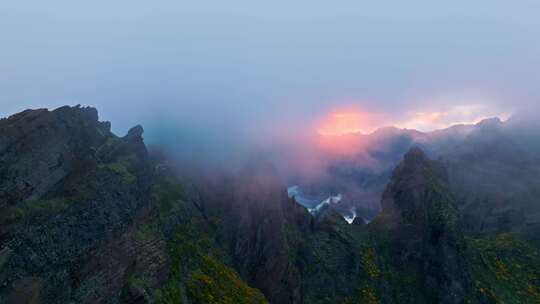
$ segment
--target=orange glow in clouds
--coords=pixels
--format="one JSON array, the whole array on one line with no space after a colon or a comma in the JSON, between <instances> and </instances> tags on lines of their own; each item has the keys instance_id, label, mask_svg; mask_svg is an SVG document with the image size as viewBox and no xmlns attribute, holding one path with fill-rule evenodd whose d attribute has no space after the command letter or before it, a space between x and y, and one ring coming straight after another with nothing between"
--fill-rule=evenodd
<instances>
[{"instance_id":1,"label":"orange glow in clouds","mask_svg":"<svg viewBox=\"0 0 540 304\"><path fill-rule=\"evenodd\" d=\"M317 140L319 148L323 151L327 153L343 155L358 153L363 145L364 135L373 131L378 126L374 126L374 119L378 116L372 113L362 112L355 110L343 110L333 112L322 119L317 126L317 134L319 135Z\"/></svg>"},{"instance_id":2,"label":"orange glow in clouds","mask_svg":"<svg viewBox=\"0 0 540 304\"><path fill-rule=\"evenodd\" d=\"M409 117L404 121L393 124L398 127L401 128L415 129L421 131L430 131L447 128L456 125L462 124L469 125L478 123L486 118L497 117L503 120L509 119L510 114L506 113L480 105L457 105L459 106L448 107L445 111L423 112L410 113Z\"/></svg>"},{"instance_id":3,"label":"orange glow in clouds","mask_svg":"<svg viewBox=\"0 0 540 304\"><path fill-rule=\"evenodd\" d=\"M324 118L320 124L318 130L318 134L324 136L340 136L360 133L364 134L372 131L372 127L370 127L370 114L357 111L339 111L331 114Z\"/></svg>"},{"instance_id":4,"label":"orange glow in clouds","mask_svg":"<svg viewBox=\"0 0 540 304\"><path fill-rule=\"evenodd\" d=\"M469 105L459 105L451 106L440 109L435 108L409 111L405 113L394 115L379 113L360 111L353 109L348 109L332 112L323 118L316 126L318 147L325 153L336 154L358 154L369 144L367 136L378 128L386 126L392 126L405 129L413 129L425 132L441 129L460 124L475 124L486 118L498 117L504 120L511 116L485 105L471 104Z\"/></svg>"}]
</instances>

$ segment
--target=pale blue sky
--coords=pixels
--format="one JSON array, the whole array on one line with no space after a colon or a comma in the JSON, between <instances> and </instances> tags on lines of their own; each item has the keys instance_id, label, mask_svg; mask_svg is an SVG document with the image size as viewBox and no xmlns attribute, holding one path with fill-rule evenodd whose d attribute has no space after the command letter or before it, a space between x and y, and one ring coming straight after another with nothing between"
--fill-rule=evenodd
<instances>
[{"instance_id":1,"label":"pale blue sky","mask_svg":"<svg viewBox=\"0 0 540 304\"><path fill-rule=\"evenodd\" d=\"M412 109L434 108L457 104L481 103L506 110L540 103L540 1L299 1L203 1L0 1L0 114L4 116L29 107L53 107L65 104L83 104L99 107L102 119L111 120L116 131L123 134L130 125L143 123L150 139L165 128L183 128L176 136L208 137L212 141L272 127L278 119L290 119L302 124L341 104L352 104L398 116Z\"/></svg>"}]
</instances>

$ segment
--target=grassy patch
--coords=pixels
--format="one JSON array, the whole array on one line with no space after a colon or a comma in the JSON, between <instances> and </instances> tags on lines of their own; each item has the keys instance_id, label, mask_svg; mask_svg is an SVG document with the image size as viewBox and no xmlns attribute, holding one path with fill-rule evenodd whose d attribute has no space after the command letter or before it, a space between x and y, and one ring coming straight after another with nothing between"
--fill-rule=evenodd
<instances>
[{"instance_id":1,"label":"grassy patch","mask_svg":"<svg viewBox=\"0 0 540 304\"><path fill-rule=\"evenodd\" d=\"M12 253L11 249L8 248L10 247L6 247L1 250L0 251L0 274L7 263Z\"/></svg>"},{"instance_id":2,"label":"grassy patch","mask_svg":"<svg viewBox=\"0 0 540 304\"><path fill-rule=\"evenodd\" d=\"M217 303L243 304L268 303L260 292L256 289L250 287L242 281L236 272L219 261L210 255L202 256L201 267L193 272L187 284L187 292L194 303L219 304Z\"/></svg>"},{"instance_id":3,"label":"grassy patch","mask_svg":"<svg viewBox=\"0 0 540 304\"><path fill-rule=\"evenodd\" d=\"M121 293L120 297L122 298L126 296L129 289L135 289L141 292L146 302L148 302L153 298L150 294L151 291L149 287L148 279L143 275L137 275L133 273L130 273L127 278L126 283Z\"/></svg>"},{"instance_id":4,"label":"grassy patch","mask_svg":"<svg viewBox=\"0 0 540 304\"><path fill-rule=\"evenodd\" d=\"M501 234L496 236L480 238L469 237L466 239L468 246L468 257L472 271L475 297L497 303L540 303L540 287L538 283L540 279L540 256L537 248L531 246L525 242L510 234Z\"/></svg>"},{"instance_id":5,"label":"grassy patch","mask_svg":"<svg viewBox=\"0 0 540 304\"><path fill-rule=\"evenodd\" d=\"M187 302L195 304L228 303L267 303L261 292L247 285L234 270L223 262L226 258L224 250L218 246L219 232L219 220L211 217L207 218L190 202L182 186L173 176L163 175L153 187L153 195L159 209L160 221L166 222L171 218L175 219L176 225L174 234L168 241L168 252L171 262L170 272L168 280L159 290L155 291L155 298L157 303L182 303ZM145 238L149 234L153 233L154 228L150 226L142 228L138 234L140 238Z\"/></svg>"},{"instance_id":6,"label":"grassy patch","mask_svg":"<svg viewBox=\"0 0 540 304\"><path fill-rule=\"evenodd\" d=\"M148 241L154 239L158 239L160 236L161 232L157 221L151 221L138 226L137 229L134 235L134 239L137 241L143 242Z\"/></svg>"},{"instance_id":7,"label":"grassy patch","mask_svg":"<svg viewBox=\"0 0 540 304\"><path fill-rule=\"evenodd\" d=\"M303 247L305 242L300 232L293 226L287 223L284 227L285 236L287 241L287 254L291 262L297 261L299 251Z\"/></svg>"},{"instance_id":8,"label":"grassy patch","mask_svg":"<svg viewBox=\"0 0 540 304\"><path fill-rule=\"evenodd\" d=\"M129 171L128 166L125 162L116 162L112 163L106 164L101 164L97 167L102 170L108 170L119 176L124 184L130 184L136 180L136 177Z\"/></svg>"},{"instance_id":9,"label":"grassy patch","mask_svg":"<svg viewBox=\"0 0 540 304\"><path fill-rule=\"evenodd\" d=\"M360 288L360 298L363 302L361 303L372 304L379 304L380 302L376 292L374 288L368 284L363 284Z\"/></svg>"},{"instance_id":10,"label":"grassy patch","mask_svg":"<svg viewBox=\"0 0 540 304\"><path fill-rule=\"evenodd\" d=\"M152 189L152 193L154 198L157 202L159 207L159 211L162 216L166 216L173 212L178 210L181 206L180 205L182 200L185 200L185 194L184 187L172 176L162 176L157 183L155 183Z\"/></svg>"},{"instance_id":11,"label":"grassy patch","mask_svg":"<svg viewBox=\"0 0 540 304\"><path fill-rule=\"evenodd\" d=\"M381 272L377 264L375 250L372 248L366 248L360 254L363 267L364 270L372 280L378 280L381 276Z\"/></svg>"},{"instance_id":12,"label":"grassy patch","mask_svg":"<svg viewBox=\"0 0 540 304\"><path fill-rule=\"evenodd\" d=\"M4 224L8 224L16 222L40 215L46 215L60 212L71 206L75 199L71 198L61 197L62 198L57 198L45 200L32 200L23 202L14 206L7 207L0 216L0 223Z\"/></svg>"},{"instance_id":13,"label":"grassy patch","mask_svg":"<svg viewBox=\"0 0 540 304\"><path fill-rule=\"evenodd\" d=\"M161 303L182 303L186 298L191 303L203 304L220 303L267 303L263 295L256 289L249 287L232 268L225 265L219 258L221 254L219 249L214 247L215 227L210 223L206 228L202 225L207 223L193 217L188 223L179 226L174 237L169 243L169 254L172 260L171 273L168 282L156 294L156 302Z\"/></svg>"},{"instance_id":14,"label":"grassy patch","mask_svg":"<svg viewBox=\"0 0 540 304\"><path fill-rule=\"evenodd\" d=\"M391 295L396 303L423 303L422 290L419 283L417 264L413 263L400 263L396 256L396 252L392 250L393 235L388 231L373 227L370 231L372 235L374 243L374 249L367 248L360 252L362 263L364 268L367 273L366 284L360 284L360 294L361 298L367 295L364 289L371 287L373 292L378 291L384 293L388 293L388 291L383 291L373 288L374 286L381 287L381 285L386 285L391 287Z\"/></svg>"},{"instance_id":15,"label":"grassy patch","mask_svg":"<svg viewBox=\"0 0 540 304\"><path fill-rule=\"evenodd\" d=\"M98 169L103 170L107 170L115 174L121 178L122 183L127 184L131 184L136 180L136 176L132 173L133 169L133 164L137 158L134 154L130 154L119 158L114 162L112 162L98 165Z\"/></svg>"}]
</instances>

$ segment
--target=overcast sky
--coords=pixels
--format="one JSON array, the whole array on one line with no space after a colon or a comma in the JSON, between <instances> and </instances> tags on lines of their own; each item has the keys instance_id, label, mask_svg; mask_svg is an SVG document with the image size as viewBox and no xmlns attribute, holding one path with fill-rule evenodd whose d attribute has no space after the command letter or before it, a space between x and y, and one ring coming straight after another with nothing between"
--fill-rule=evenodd
<instances>
[{"instance_id":1,"label":"overcast sky","mask_svg":"<svg viewBox=\"0 0 540 304\"><path fill-rule=\"evenodd\" d=\"M122 135L131 125L144 124L148 141L170 136L186 141L203 138L208 141L228 143L228 138L244 134L254 134L289 123L291 127L308 124L335 109L352 106L371 112L383 113L402 124L412 119L407 113L445 111L455 113L455 106L481 106L486 115L515 111L519 106L540 104L540 0L505 1L492 0L466 1L186 1L5 1L0 1L0 115L5 116L27 108L54 107L66 104L92 105L98 108L102 119L112 121L114 130Z\"/></svg>"}]
</instances>

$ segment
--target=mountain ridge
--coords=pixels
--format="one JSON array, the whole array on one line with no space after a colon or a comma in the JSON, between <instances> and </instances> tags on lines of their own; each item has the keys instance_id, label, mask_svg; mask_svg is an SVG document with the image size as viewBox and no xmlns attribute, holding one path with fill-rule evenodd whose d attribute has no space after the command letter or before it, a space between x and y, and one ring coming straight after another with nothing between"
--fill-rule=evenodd
<instances>
[{"instance_id":1,"label":"mountain ridge","mask_svg":"<svg viewBox=\"0 0 540 304\"><path fill-rule=\"evenodd\" d=\"M433 160L418 147L409 150L394 170L389 184L385 186L381 213L368 225L355 220L351 226L333 209L323 210L316 218L287 194L286 187L272 164L263 162L248 165L237 174L187 181L162 160L149 154L144 143L142 126L135 126L122 138L111 133L109 123L99 122L95 108L63 107L53 111L25 111L0 121L0 198L0 302L13 303L298 303L464 303L490 303L500 301L512 303L535 303L540 297L536 283L540 275L538 250L518 236L491 232L486 236L470 234L450 182L452 178L444 161Z\"/></svg>"}]
</instances>

